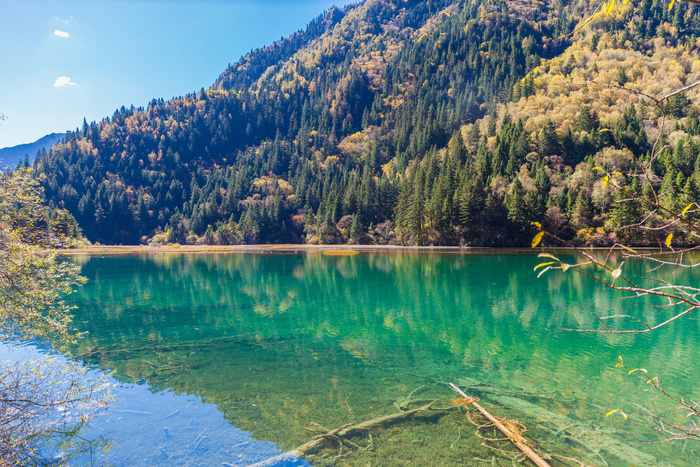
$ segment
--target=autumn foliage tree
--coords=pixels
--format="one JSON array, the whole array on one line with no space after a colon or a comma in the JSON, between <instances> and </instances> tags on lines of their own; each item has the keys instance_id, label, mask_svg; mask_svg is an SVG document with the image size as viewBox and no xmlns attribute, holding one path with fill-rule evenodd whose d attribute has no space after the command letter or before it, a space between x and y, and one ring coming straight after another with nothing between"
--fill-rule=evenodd
<instances>
[{"instance_id":1,"label":"autumn foliage tree","mask_svg":"<svg viewBox=\"0 0 700 467\"><path fill-rule=\"evenodd\" d=\"M0 340L3 344L26 341L50 344L59 349L71 343L76 337L71 328L71 308L62 298L83 281L77 265L57 259L56 249L68 246L71 240L66 236L67 225L55 212L53 219L43 202L41 190L28 169L0 173ZM109 396L104 380L87 378L84 369L78 364L47 357L39 361L7 361L0 363L0 457L3 465L24 465L62 462L74 455L94 447L95 443L79 437L80 429L98 409L106 405ZM64 454L57 460L52 456L61 450Z\"/></svg>"}]
</instances>

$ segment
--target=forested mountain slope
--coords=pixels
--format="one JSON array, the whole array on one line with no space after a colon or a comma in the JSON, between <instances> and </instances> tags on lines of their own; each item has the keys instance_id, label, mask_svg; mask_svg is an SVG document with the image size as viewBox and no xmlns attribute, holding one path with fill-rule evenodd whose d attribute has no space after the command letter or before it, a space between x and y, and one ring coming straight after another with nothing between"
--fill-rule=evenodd
<instances>
[{"instance_id":1,"label":"forested mountain slope","mask_svg":"<svg viewBox=\"0 0 700 467\"><path fill-rule=\"evenodd\" d=\"M530 221L539 220L556 233L583 243L607 243L626 233L614 231L635 214L612 200L612 191L595 188L592 165L620 166L631 162L621 143L626 143L642 157L654 133L642 121L657 118L658 111L620 91L564 82L592 79L658 92L700 78L695 44L700 32L700 12L684 4L628 2L608 15L600 14L577 33L560 40L599 6L584 0L568 2L441 0L430 6L422 1L368 0L318 16L305 30L247 55L225 71L209 89L168 101L154 101L145 109L119 109L112 117L74 131L35 164L51 202L72 212L90 240L110 243L167 242L209 243L342 242L415 244L526 245L532 236ZM655 167L663 182L681 190L667 196L692 197L697 191L697 135L700 131L693 94L676 98L670 111L671 146ZM603 128L619 133L620 143ZM636 243L654 240L634 237Z\"/></svg>"}]
</instances>

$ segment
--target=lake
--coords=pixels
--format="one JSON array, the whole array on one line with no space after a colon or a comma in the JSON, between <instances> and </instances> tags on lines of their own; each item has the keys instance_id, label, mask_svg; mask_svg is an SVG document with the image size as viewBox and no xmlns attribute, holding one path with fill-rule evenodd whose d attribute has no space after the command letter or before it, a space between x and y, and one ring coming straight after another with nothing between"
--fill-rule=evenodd
<instances>
[{"instance_id":1,"label":"lake","mask_svg":"<svg viewBox=\"0 0 700 467\"><path fill-rule=\"evenodd\" d=\"M116 465L250 465L302 445L318 434L315 423L329 429L417 407L438 398L445 409L456 396L444 384L452 381L470 389L494 415L522 423L538 451L576 458L590 465L694 465L700 456L700 447L675 443L643 444L663 439L638 417L604 416L612 409L632 410L649 399L645 384L614 365L620 355L630 367L641 367L662 378L666 387L698 397L700 334L698 315L686 317L652 334L619 336L568 332L561 329L596 327L592 314L638 310L652 322L670 314L666 309L653 309L651 300L619 300L622 296L572 272L552 271L538 279L533 267L542 261L532 254L431 254L403 251L328 257L317 251L295 254L151 254L97 257L75 256L89 282L74 295L76 327L87 334L71 352L97 371L114 371L119 403L95 420L91 433L110 434L116 441L111 451L96 458ZM307 459L314 465L513 465L506 455L483 446L463 408L422 414L351 439L355 445L339 447L333 442ZM265 465L305 465L299 459L280 458ZM643 265L628 261L625 272L642 275ZM678 280L694 280L694 270L677 271ZM501 437L488 427L479 431L483 437ZM500 449L513 450L507 443L489 442Z\"/></svg>"}]
</instances>

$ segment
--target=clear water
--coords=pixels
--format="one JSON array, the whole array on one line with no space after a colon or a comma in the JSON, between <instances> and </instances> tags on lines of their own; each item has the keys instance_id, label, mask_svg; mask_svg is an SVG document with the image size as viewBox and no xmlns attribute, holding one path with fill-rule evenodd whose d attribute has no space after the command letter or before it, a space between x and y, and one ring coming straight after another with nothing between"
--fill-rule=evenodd
<instances>
[{"instance_id":1,"label":"clear water","mask_svg":"<svg viewBox=\"0 0 700 467\"><path fill-rule=\"evenodd\" d=\"M700 335L698 315L685 318L653 334L628 336L572 333L560 329L596 326L590 312L628 312L634 306L653 322L669 311L650 308L652 301L620 301L620 296L572 273L553 272L538 279L532 268L541 260L532 255L433 255L398 252L336 257L313 253L297 255L165 254L106 257L75 257L89 281L75 296L77 328L88 333L72 353L100 370L115 370L114 378L127 384L117 396L127 402L147 388L151 398L127 407L118 405L95 421L95 428L122 434L103 460L118 465L247 465L276 454L272 444L241 445L247 438L276 444L279 450L291 450L315 436L306 429L313 422L329 428L397 412L397 406L415 407L423 401L455 397L442 383L468 377L512 393L508 397L476 393L494 414L521 421L540 450L577 458L591 465L699 465L700 447L675 444L642 444L661 438L637 418L604 417L611 408L629 409L649 399L643 383L614 367L620 354L631 365L662 376L666 386L698 397ZM479 458L510 466L508 457L484 447L463 413L451 411L373 431L374 450L324 450L308 458L313 465L486 465ZM625 271L643 274L642 264L628 263ZM697 272L684 270L679 280L697 280ZM353 441L366 447L370 437L358 437ZM604 438L620 442L611 448Z\"/></svg>"},{"instance_id":2,"label":"clear water","mask_svg":"<svg viewBox=\"0 0 700 467\"><path fill-rule=\"evenodd\" d=\"M171 391L155 391L142 381L135 384L124 383L106 375L107 382L112 386L111 392L117 402L98 415L88 430L81 433L86 439L110 441L112 449L106 453L97 448L72 460L71 465L147 466L152 465L248 465L272 459L277 459L283 454L274 443L251 439L249 433L231 426L214 405L204 403L200 398L192 395L176 394ZM54 365L62 365L66 359L45 346L0 341L0 369L6 362L40 360L47 354L55 358ZM305 460L286 455L277 465L301 467L310 465ZM87 372L87 379L98 379L102 373L97 368ZM56 450L49 457L60 458L63 452Z\"/></svg>"}]
</instances>

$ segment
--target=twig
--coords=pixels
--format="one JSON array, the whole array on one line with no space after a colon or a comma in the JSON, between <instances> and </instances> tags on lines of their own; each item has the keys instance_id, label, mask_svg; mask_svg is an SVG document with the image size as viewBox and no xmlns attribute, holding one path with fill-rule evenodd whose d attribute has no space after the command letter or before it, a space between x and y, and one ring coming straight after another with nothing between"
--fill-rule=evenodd
<instances>
[{"instance_id":1,"label":"twig","mask_svg":"<svg viewBox=\"0 0 700 467\"><path fill-rule=\"evenodd\" d=\"M481 446L503 453L513 455L522 454L518 451L508 451L491 446L485 443L481 443ZM545 465L550 465L548 464L547 464Z\"/></svg>"},{"instance_id":2,"label":"twig","mask_svg":"<svg viewBox=\"0 0 700 467\"><path fill-rule=\"evenodd\" d=\"M458 427L458 436L456 440L451 444L450 448L453 449L454 445L458 442L461 437L461 429L462 428Z\"/></svg>"},{"instance_id":3,"label":"twig","mask_svg":"<svg viewBox=\"0 0 700 467\"><path fill-rule=\"evenodd\" d=\"M477 431L476 430L475 435L483 440L492 442L505 441L509 440L511 438L505 437L507 438L488 438L484 436L483 436ZM489 426L495 426L493 424Z\"/></svg>"}]
</instances>

